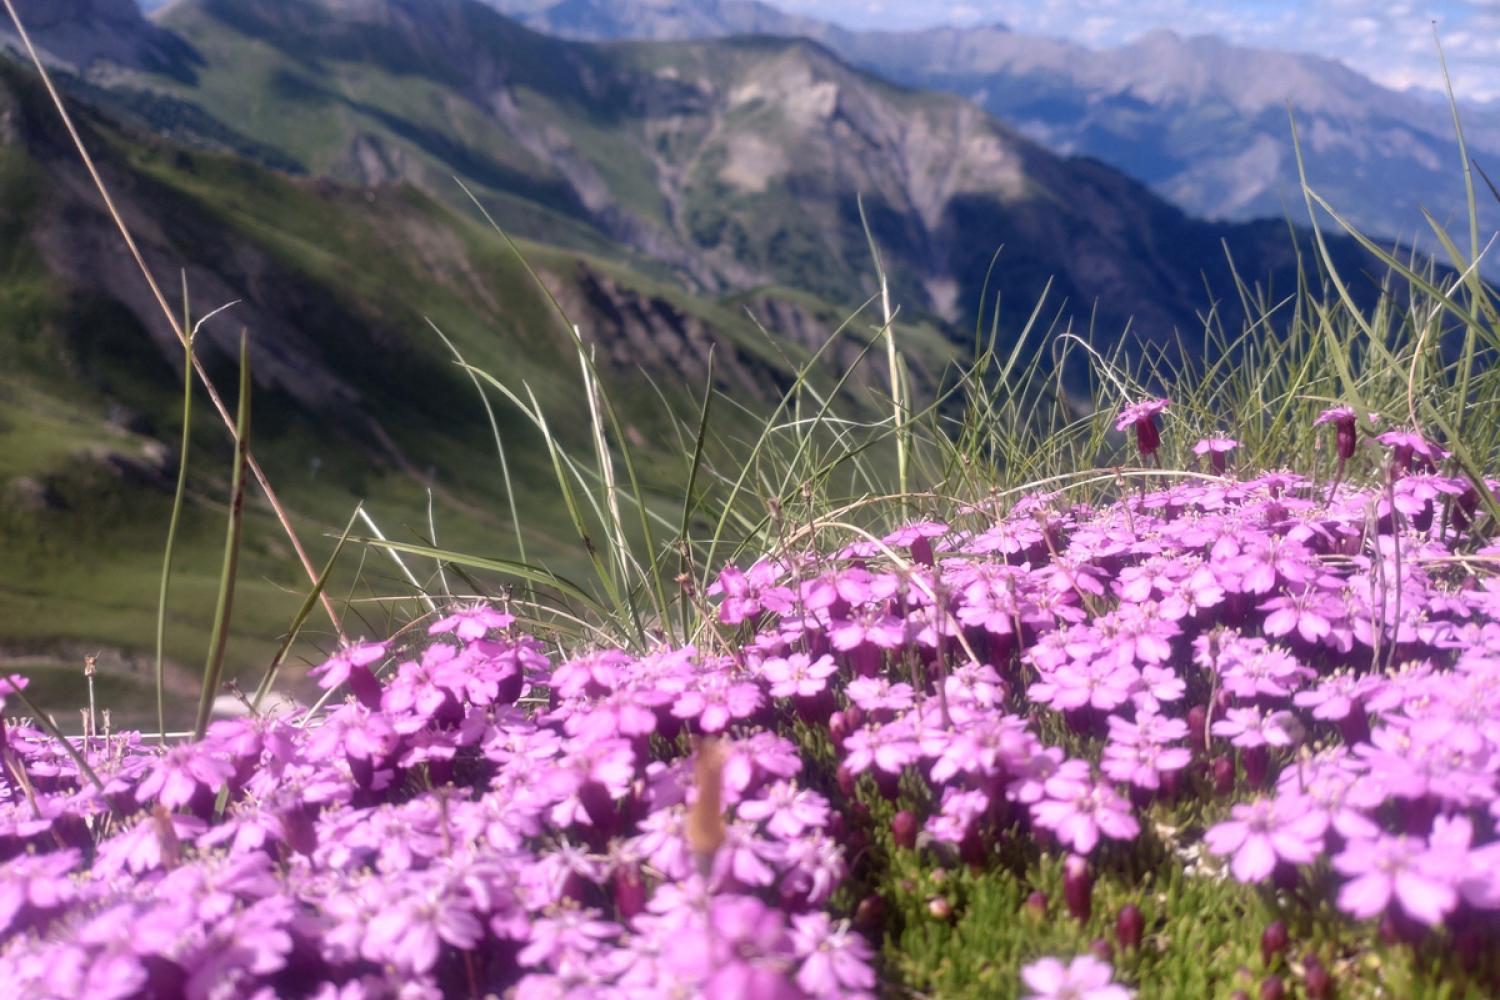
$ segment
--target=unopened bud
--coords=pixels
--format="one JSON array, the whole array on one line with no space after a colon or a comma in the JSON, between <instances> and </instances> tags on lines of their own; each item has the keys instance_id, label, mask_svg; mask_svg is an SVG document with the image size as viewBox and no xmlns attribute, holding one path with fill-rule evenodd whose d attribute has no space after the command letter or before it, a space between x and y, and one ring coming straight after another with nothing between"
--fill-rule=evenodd
<instances>
[{"instance_id":1,"label":"unopened bud","mask_svg":"<svg viewBox=\"0 0 1500 1000\"><path fill-rule=\"evenodd\" d=\"M1071 915L1082 924L1087 922L1091 914L1092 881L1086 860L1077 855L1070 855L1064 864L1064 875L1063 886L1065 903Z\"/></svg>"},{"instance_id":2,"label":"unopened bud","mask_svg":"<svg viewBox=\"0 0 1500 1000\"><path fill-rule=\"evenodd\" d=\"M1261 957L1264 965L1270 967L1276 957L1282 954L1287 947L1289 942L1288 930L1284 922L1278 920L1271 923L1264 929L1260 942Z\"/></svg>"},{"instance_id":3,"label":"unopened bud","mask_svg":"<svg viewBox=\"0 0 1500 1000\"><path fill-rule=\"evenodd\" d=\"M1215 793L1221 796L1227 796L1233 791L1235 782L1235 764L1229 757L1221 755L1213 759L1209 769Z\"/></svg>"},{"instance_id":4,"label":"unopened bud","mask_svg":"<svg viewBox=\"0 0 1500 1000\"><path fill-rule=\"evenodd\" d=\"M870 895L861 900L856 908L852 923L855 928L867 934L878 931L883 922L885 913L885 905L882 897L875 895Z\"/></svg>"},{"instance_id":5,"label":"unopened bud","mask_svg":"<svg viewBox=\"0 0 1500 1000\"><path fill-rule=\"evenodd\" d=\"M1115 929L1116 942L1121 949L1127 951L1139 948L1143 937L1145 924L1143 915L1139 908L1133 904L1127 904L1118 911Z\"/></svg>"},{"instance_id":6,"label":"unopened bud","mask_svg":"<svg viewBox=\"0 0 1500 1000\"><path fill-rule=\"evenodd\" d=\"M915 846L920 824L915 815L911 811L903 810L896 813L892 821L892 833L895 844L903 849L912 850Z\"/></svg>"},{"instance_id":7,"label":"unopened bud","mask_svg":"<svg viewBox=\"0 0 1500 1000\"><path fill-rule=\"evenodd\" d=\"M1308 967L1304 973L1303 982L1304 991L1309 1000L1329 1000L1333 995L1333 984L1332 977L1326 968L1320 964Z\"/></svg>"}]
</instances>

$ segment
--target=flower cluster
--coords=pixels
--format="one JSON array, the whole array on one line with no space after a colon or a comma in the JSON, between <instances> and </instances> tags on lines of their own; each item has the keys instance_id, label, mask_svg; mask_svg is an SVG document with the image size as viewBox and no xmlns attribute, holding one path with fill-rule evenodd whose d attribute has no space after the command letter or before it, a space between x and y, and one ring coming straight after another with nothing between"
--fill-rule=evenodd
<instances>
[{"instance_id":1,"label":"flower cluster","mask_svg":"<svg viewBox=\"0 0 1500 1000\"><path fill-rule=\"evenodd\" d=\"M874 927L847 893L854 857L872 846L871 802L901 802L887 843L984 868L1007 846L1067 857L1070 910L1086 912L1088 868L1146 838L1221 859L1226 878L1325 896L1351 920L1383 920L1412 935L1439 924L1487 949L1500 943L1500 584L1467 570L1470 485L1432 471L1433 451L1400 437L1385 487L1337 491L1279 471L1245 481L1197 479L1094 507L1039 493L828 550L784 553L722 572L710 592L718 622L694 645L552 653L496 608L457 609L412 648L369 642L338 651L313 676L349 697L312 722L270 716L215 723L204 741L163 750L127 735L80 744L102 788L41 732L15 722L0 728L0 979L29 996L514 996L849 996L876 989ZM1128 997L1105 962L1035 957L1023 980L1035 996ZM1147 814L1192 799L1207 822L1201 833L1156 829ZM1147 445L1161 404L1126 414Z\"/></svg>"},{"instance_id":2,"label":"flower cluster","mask_svg":"<svg viewBox=\"0 0 1500 1000\"><path fill-rule=\"evenodd\" d=\"M723 743L724 845L710 857L697 857L685 827L697 796L689 753L651 746L685 727L718 730L761 705L760 687L726 680L726 664L686 648L637 659L606 651L554 665L537 641L511 632L511 616L477 607L434 624L431 645L404 659L379 642L345 648L314 672L328 688L347 683L353 696L310 727L276 717L217 722L203 741L160 750L131 736L92 740L80 747L104 786L96 790L57 745L26 725L6 726L7 781L0 793L0 979L14 995L33 997L441 997L514 991L516 996L841 996L861 994L876 985L869 943L824 908L846 865L824 798L797 782L804 767L792 742L765 730L737 732ZM527 689L547 706L538 712L516 703Z\"/></svg>"}]
</instances>

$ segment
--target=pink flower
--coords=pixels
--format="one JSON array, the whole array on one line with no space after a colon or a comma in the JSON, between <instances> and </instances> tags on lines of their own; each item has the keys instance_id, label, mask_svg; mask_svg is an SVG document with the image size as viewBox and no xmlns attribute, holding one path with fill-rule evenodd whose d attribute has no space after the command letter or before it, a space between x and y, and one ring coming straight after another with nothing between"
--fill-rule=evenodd
<instances>
[{"instance_id":1,"label":"pink flower","mask_svg":"<svg viewBox=\"0 0 1500 1000\"><path fill-rule=\"evenodd\" d=\"M904 768L920 759L921 751L917 743L892 724L882 727L861 729L846 738L843 745L848 754L845 763L852 773L859 774L873 766L887 773L899 775Z\"/></svg>"},{"instance_id":2,"label":"pink flower","mask_svg":"<svg viewBox=\"0 0 1500 1000\"><path fill-rule=\"evenodd\" d=\"M1136 432L1138 447L1143 457L1150 457L1158 450L1160 443L1159 433L1155 425L1155 416L1165 410L1171 403L1163 397L1129 404L1123 408L1115 424L1116 431L1124 431L1133 426Z\"/></svg>"},{"instance_id":3,"label":"pink flower","mask_svg":"<svg viewBox=\"0 0 1500 1000\"><path fill-rule=\"evenodd\" d=\"M1193 450L1196 455L1208 457L1209 465L1212 472L1217 475L1222 475L1226 470L1226 457L1229 452L1238 448L1241 444L1234 439L1224 438L1212 438L1201 440L1195 444Z\"/></svg>"},{"instance_id":4,"label":"pink flower","mask_svg":"<svg viewBox=\"0 0 1500 1000\"><path fill-rule=\"evenodd\" d=\"M872 967L873 951L863 937L849 930L846 921L834 926L825 912L793 915L791 937L794 950L803 963L796 974L797 985L815 997L843 996L852 991L874 990L877 978Z\"/></svg>"},{"instance_id":5,"label":"pink flower","mask_svg":"<svg viewBox=\"0 0 1500 1000\"><path fill-rule=\"evenodd\" d=\"M1352 407L1341 405L1324 410L1314 421L1314 426L1334 424L1336 432L1336 451L1341 462L1353 457L1357 446L1356 412ZM1370 417L1371 424L1376 421L1377 415L1372 413Z\"/></svg>"},{"instance_id":6,"label":"pink flower","mask_svg":"<svg viewBox=\"0 0 1500 1000\"><path fill-rule=\"evenodd\" d=\"M161 756L137 789L137 797L142 800L156 799L170 810L189 805L200 788L216 794L234 773L234 768L228 761L210 754L199 744L185 744L174 747Z\"/></svg>"},{"instance_id":7,"label":"pink flower","mask_svg":"<svg viewBox=\"0 0 1500 1000\"><path fill-rule=\"evenodd\" d=\"M829 813L827 801L815 791L800 789L792 782L782 781L774 784L765 792L765 797L742 802L737 808L737 817L758 822L764 821L767 832L781 839L790 840L801 836L806 830L826 826Z\"/></svg>"},{"instance_id":8,"label":"pink flower","mask_svg":"<svg viewBox=\"0 0 1500 1000\"><path fill-rule=\"evenodd\" d=\"M455 610L429 627L429 635L438 635L452 632L460 639L467 642L483 638L492 630L508 628L515 621L514 616L481 603Z\"/></svg>"},{"instance_id":9,"label":"pink flower","mask_svg":"<svg viewBox=\"0 0 1500 1000\"><path fill-rule=\"evenodd\" d=\"M1232 745L1244 749L1266 746L1277 747L1288 747L1297 743L1301 728L1294 715L1287 711L1279 711L1263 714L1258 708L1228 708L1225 718L1213 723L1212 731L1214 735L1229 739Z\"/></svg>"},{"instance_id":10,"label":"pink flower","mask_svg":"<svg viewBox=\"0 0 1500 1000\"><path fill-rule=\"evenodd\" d=\"M1407 430L1392 430L1378 436L1377 440L1392 450L1392 465L1395 472L1402 475L1410 470L1414 459L1419 460L1421 465L1429 470L1434 470L1438 462L1447 459L1451 453L1425 439L1419 432Z\"/></svg>"},{"instance_id":11,"label":"pink flower","mask_svg":"<svg viewBox=\"0 0 1500 1000\"><path fill-rule=\"evenodd\" d=\"M1231 812L1231 819L1208 829L1203 841L1211 852L1222 856L1233 854L1231 870L1235 878L1246 883L1260 882L1272 874L1278 861L1300 864L1312 863L1322 850L1327 820L1324 813L1306 808L1297 797L1286 797L1236 805Z\"/></svg>"},{"instance_id":12,"label":"pink flower","mask_svg":"<svg viewBox=\"0 0 1500 1000\"><path fill-rule=\"evenodd\" d=\"M813 698L827 689L828 678L837 673L837 667L831 656L825 654L815 660L805 653L796 652L784 657L770 657L761 662L760 673L770 684L770 695L777 698L792 697Z\"/></svg>"},{"instance_id":13,"label":"pink flower","mask_svg":"<svg viewBox=\"0 0 1500 1000\"><path fill-rule=\"evenodd\" d=\"M1333 858L1332 865L1339 873L1353 877L1339 892L1338 906L1357 918L1369 919L1384 911L1394 896L1408 915L1430 927L1439 924L1458 904L1458 892L1454 884L1458 875L1441 855L1431 852L1421 838L1383 835L1374 839L1351 841L1343 852Z\"/></svg>"},{"instance_id":14,"label":"pink flower","mask_svg":"<svg viewBox=\"0 0 1500 1000\"><path fill-rule=\"evenodd\" d=\"M1130 804L1109 785L1095 782L1080 774L1088 769L1085 763L1082 768L1071 768L1067 765L1045 783L1046 799L1032 806L1031 811L1034 822L1055 832L1062 843L1070 846L1080 854L1089 854L1097 844L1101 835L1115 840L1131 840L1140 834L1139 822L1131 815Z\"/></svg>"},{"instance_id":15,"label":"pink flower","mask_svg":"<svg viewBox=\"0 0 1500 1000\"><path fill-rule=\"evenodd\" d=\"M1032 991L1024 1000L1129 1000L1134 994L1130 989L1112 982L1113 971L1110 965L1091 955L1081 955L1066 964L1055 958L1044 958L1024 966L1021 971L1021 978Z\"/></svg>"}]
</instances>

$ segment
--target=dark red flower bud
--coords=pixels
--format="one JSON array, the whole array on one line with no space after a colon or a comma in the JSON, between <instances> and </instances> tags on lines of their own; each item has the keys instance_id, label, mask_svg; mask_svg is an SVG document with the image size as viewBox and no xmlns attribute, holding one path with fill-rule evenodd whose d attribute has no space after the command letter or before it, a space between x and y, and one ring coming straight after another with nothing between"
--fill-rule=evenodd
<instances>
[{"instance_id":1,"label":"dark red flower bud","mask_svg":"<svg viewBox=\"0 0 1500 1000\"><path fill-rule=\"evenodd\" d=\"M1186 714L1186 722L1190 747L1196 752L1204 746L1208 715L1207 706L1199 704L1191 707Z\"/></svg>"},{"instance_id":2,"label":"dark red flower bud","mask_svg":"<svg viewBox=\"0 0 1500 1000\"><path fill-rule=\"evenodd\" d=\"M1127 904L1118 911L1115 929L1116 942L1121 949L1127 951L1139 948L1143 937L1145 924L1143 914L1135 904Z\"/></svg>"},{"instance_id":3,"label":"dark red flower bud","mask_svg":"<svg viewBox=\"0 0 1500 1000\"><path fill-rule=\"evenodd\" d=\"M617 815L613 799L608 789L599 782L590 780L585 782L578 788L578 798L592 824L604 838L612 837L617 824Z\"/></svg>"},{"instance_id":4,"label":"dark red flower bud","mask_svg":"<svg viewBox=\"0 0 1500 1000\"><path fill-rule=\"evenodd\" d=\"M841 746L845 738L851 734L851 728L848 724L845 713L836 710L829 718L828 722L830 739L836 747Z\"/></svg>"},{"instance_id":5,"label":"dark red flower bud","mask_svg":"<svg viewBox=\"0 0 1500 1000\"><path fill-rule=\"evenodd\" d=\"M1346 461L1354 456L1357 446L1357 437L1355 421L1354 417L1350 417L1336 422L1336 448L1339 458Z\"/></svg>"},{"instance_id":6,"label":"dark red flower bud","mask_svg":"<svg viewBox=\"0 0 1500 1000\"><path fill-rule=\"evenodd\" d=\"M1270 762L1269 749L1263 746L1245 748L1242 752L1241 758L1247 783L1255 789L1263 786L1268 775Z\"/></svg>"},{"instance_id":7,"label":"dark red flower bud","mask_svg":"<svg viewBox=\"0 0 1500 1000\"><path fill-rule=\"evenodd\" d=\"M1023 905L1023 911L1029 916L1040 919L1046 917L1049 901L1047 895L1039 890L1034 890L1027 897Z\"/></svg>"},{"instance_id":8,"label":"dark red flower bud","mask_svg":"<svg viewBox=\"0 0 1500 1000\"><path fill-rule=\"evenodd\" d=\"M1259 1000L1284 1000L1286 992L1282 979L1278 976L1271 976L1262 982L1259 991Z\"/></svg>"},{"instance_id":9,"label":"dark red flower bud","mask_svg":"<svg viewBox=\"0 0 1500 1000\"><path fill-rule=\"evenodd\" d=\"M847 798L853 799L856 781L855 776L845 764L840 764L836 770L835 775L836 784L840 792Z\"/></svg>"},{"instance_id":10,"label":"dark red flower bud","mask_svg":"<svg viewBox=\"0 0 1500 1000\"><path fill-rule=\"evenodd\" d=\"M1085 858L1072 854L1064 863L1064 874L1063 887L1065 903L1071 915L1082 924L1089 920L1091 913L1092 880Z\"/></svg>"},{"instance_id":11,"label":"dark red flower bud","mask_svg":"<svg viewBox=\"0 0 1500 1000\"><path fill-rule=\"evenodd\" d=\"M916 816L911 811L903 810L896 813L892 821L892 833L894 841L901 848L910 850L915 847L920 825Z\"/></svg>"},{"instance_id":12,"label":"dark red flower bud","mask_svg":"<svg viewBox=\"0 0 1500 1000\"><path fill-rule=\"evenodd\" d=\"M1288 930L1284 922L1279 920L1271 923L1264 929L1260 942L1260 948L1263 964L1270 968L1274 959L1285 951L1289 943L1289 935Z\"/></svg>"},{"instance_id":13,"label":"dark red flower bud","mask_svg":"<svg viewBox=\"0 0 1500 1000\"><path fill-rule=\"evenodd\" d=\"M856 909L852 922L854 927L864 933L869 934L879 930L884 919L885 909L883 898L877 895L870 895L861 900Z\"/></svg>"},{"instance_id":14,"label":"dark red flower bud","mask_svg":"<svg viewBox=\"0 0 1500 1000\"><path fill-rule=\"evenodd\" d=\"M633 865L621 865L615 869L612 879L614 901L621 919L627 921L644 911L646 902L646 889L639 868Z\"/></svg>"},{"instance_id":15,"label":"dark red flower bud","mask_svg":"<svg viewBox=\"0 0 1500 1000\"><path fill-rule=\"evenodd\" d=\"M1109 963L1113 961L1113 949L1109 942L1103 938L1098 938L1090 943L1089 948L1090 953L1103 962Z\"/></svg>"},{"instance_id":16,"label":"dark red flower bud","mask_svg":"<svg viewBox=\"0 0 1500 1000\"><path fill-rule=\"evenodd\" d=\"M1216 795L1227 796L1234 790L1235 778L1235 765L1229 757L1221 755L1213 759L1210 765L1210 775Z\"/></svg>"},{"instance_id":17,"label":"dark red flower bud","mask_svg":"<svg viewBox=\"0 0 1500 1000\"><path fill-rule=\"evenodd\" d=\"M1158 450L1160 445L1160 436L1153 417L1147 417L1136 422L1135 427L1139 450L1143 456L1150 456Z\"/></svg>"},{"instance_id":18,"label":"dark red flower bud","mask_svg":"<svg viewBox=\"0 0 1500 1000\"><path fill-rule=\"evenodd\" d=\"M1303 988L1309 1000L1329 1000L1333 995L1333 978L1326 968L1320 964L1307 967L1303 979Z\"/></svg>"}]
</instances>

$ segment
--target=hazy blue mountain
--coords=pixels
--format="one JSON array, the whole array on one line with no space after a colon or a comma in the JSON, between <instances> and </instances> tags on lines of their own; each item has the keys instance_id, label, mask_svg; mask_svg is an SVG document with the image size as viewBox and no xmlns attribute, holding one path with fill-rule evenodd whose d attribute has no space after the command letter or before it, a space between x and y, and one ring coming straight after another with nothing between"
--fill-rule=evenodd
<instances>
[{"instance_id":1,"label":"hazy blue mountain","mask_svg":"<svg viewBox=\"0 0 1500 1000\"><path fill-rule=\"evenodd\" d=\"M1064 41L1018 33L999 25L904 32L860 32L781 13L769 5L741 0L489 0L539 30L588 39L709 37L752 32L813 37L849 60L901 83L962 94L1057 152L1092 156L1123 169L1196 216L1232 219L1305 214L1298 186L1286 106L1295 110L1313 185L1353 221L1375 232L1398 236L1427 231L1419 210L1425 206L1445 222L1459 219L1463 204L1461 170L1446 102L1384 88L1333 59L1232 45L1213 37L1158 32L1118 48L1095 51ZM1500 166L1500 108L1476 105L1468 110L1469 138L1477 159Z\"/></svg>"}]
</instances>

